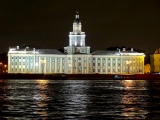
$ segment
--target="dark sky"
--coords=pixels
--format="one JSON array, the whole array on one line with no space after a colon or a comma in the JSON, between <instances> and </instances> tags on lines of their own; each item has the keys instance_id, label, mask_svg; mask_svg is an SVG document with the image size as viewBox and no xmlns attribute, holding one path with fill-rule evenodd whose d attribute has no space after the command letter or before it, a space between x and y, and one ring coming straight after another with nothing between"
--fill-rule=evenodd
<instances>
[{"instance_id":1,"label":"dark sky","mask_svg":"<svg viewBox=\"0 0 160 120\"><path fill-rule=\"evenodd\" d=\"M69 45L69 32L72 31L72 25L75 15L75 11L79 11L82 24L82 29L86 34L86 45L91 47L91 51L105 49L112 46L123 46L132 47L146 51L148 53L153 53L155 49L160 47L160 0L1 0L0 3L0 53L7 53L9 46L15 46L24 44L29 45L34 45L38 46L42 48L48 48L57 49L62 48Z\"/></svg>"}]
</instances>

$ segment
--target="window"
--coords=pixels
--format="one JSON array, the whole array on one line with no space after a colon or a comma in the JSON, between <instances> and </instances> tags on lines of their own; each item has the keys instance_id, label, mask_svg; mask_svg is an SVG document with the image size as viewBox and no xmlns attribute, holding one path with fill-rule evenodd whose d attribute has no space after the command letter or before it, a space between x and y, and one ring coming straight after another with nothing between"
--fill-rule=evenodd
<instances>
[{"instance_id":1,"label":"window","mask_svg":"<svg viewBox=\"0 0 160 120\"><path fill-rule=\"evenodd\" d=\"M110 63L108 63L108 66L110 66Z\"/></svg>"},{"instance_id":2,"label":"window","mask_svg":"<svg viewBox=\"0 0 160 120\"><path fill-rule=\"evenodd\" d=\"M98 63L98 66L100 66L100 63Z\"/></svg>"}]
</instances>

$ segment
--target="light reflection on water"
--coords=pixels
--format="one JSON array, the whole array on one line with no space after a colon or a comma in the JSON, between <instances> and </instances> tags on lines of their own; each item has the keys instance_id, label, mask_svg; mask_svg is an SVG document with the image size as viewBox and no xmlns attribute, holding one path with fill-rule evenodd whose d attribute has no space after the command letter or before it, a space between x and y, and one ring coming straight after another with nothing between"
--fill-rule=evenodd
<instances>
[{"instance_id":1,"label":"light reflection on water","mask_svg":"<svg viewBox=\"0 0 160 120\"><path fill-rule=\"evenodd\" d=\"M35 119L72 119L108 119L106 118L115 119L129 119L133 120L138 119L156 119L160 118L160 88L160 81L134 80L56 80L0 80L0 119L4 118L9 119Z\"/></svg>"}]
</instances>

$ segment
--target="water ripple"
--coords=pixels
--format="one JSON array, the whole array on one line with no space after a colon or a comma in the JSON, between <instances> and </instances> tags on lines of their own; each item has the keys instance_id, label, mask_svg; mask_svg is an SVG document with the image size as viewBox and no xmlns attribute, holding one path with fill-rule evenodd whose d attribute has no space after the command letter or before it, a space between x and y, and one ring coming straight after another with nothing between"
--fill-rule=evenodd
<instances>
[{"instance_id":1,"label":"water ripple","mask_svg":"<svg viewBox=\"0 0 160 120\"><path fill-rule=\"evenodd\" d=\"M134 80L56 80L0 80L0 119L15 119L28 120L32 119L36 120L43 119L84 119L122 119L120 120L129 119L133 120L138 119L156 119L160 118L160 85L160 81Z\"/></svg>"}]
</instances>

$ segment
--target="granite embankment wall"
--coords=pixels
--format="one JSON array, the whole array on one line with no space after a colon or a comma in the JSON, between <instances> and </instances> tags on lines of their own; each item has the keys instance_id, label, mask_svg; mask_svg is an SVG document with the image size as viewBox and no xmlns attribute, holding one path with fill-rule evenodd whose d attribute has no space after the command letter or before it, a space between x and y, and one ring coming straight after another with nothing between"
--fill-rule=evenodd
<instances>
[{"instance_id":1,"label":"granite embankment wall","mask_svg":"<svg viewBox=\"0 0 160 120\"><path fill-rule=\"evenodd\" d=\"M71 80L109 80L118 79L123 80L127 79L134 80L160 80L160 75L156 74L143 74L127 75L118 75L118 78L115 78L116 75L112 74L47 74L43 75L45 74L0 74L0 79L46 79L48 78L45 76L50 76L48 77L49 79L53 79L55 78L56 80L58 75L58 79L62 79L61 78L62 75L65 76L66 79ZM56 78L55 77L56 75Z\"/></svg>"},{"instance_id":2,"label":"granite embankment wall","mask_svg":"<svg viewBox=\"0 0 160 120\"><path fill-rule=\"evenodd\" d=\"M104 79L108 80L106 79L110 80L108 79L112 80L114 79L114 75L112 74L44 74L46 75L42 74L0 74L0 79L48 79L46 78L51 79L55 79L53 78L58 79L56 78L61 79L62 75L65 75L65 78L69 80L97 80L99 79L106 80Z\"/></svg>"},{"instance_id":3,"label":"granite embankment wall","mask_svg":"<svg viewBox=\"0 0 160 120\"><path fill-rule=\"evenodd\" d=\"M0 79L42 79L43 78L43 74L0 74Z\"/></svg>"},{"instance_id":4,"label":"granite embankment wall","mask_svg":"<svg viewBox=\"0 0 160 120\"><path fill-rule=\"evenodd\" d=\"M112 74L66 74L67 79L70 80L113 80L114 79L114 75Z\"/></svg>"},{"instance_id":5,"label":"granite embankment wall","mask_svg":"<svg viewBox=\"0 0 160 120\"><path fill-rule=\"evenodd\" d=\"M138 80L160 80L160 75L158 74L135 74L135 79Z\"/></svg>"}]
</instances>

